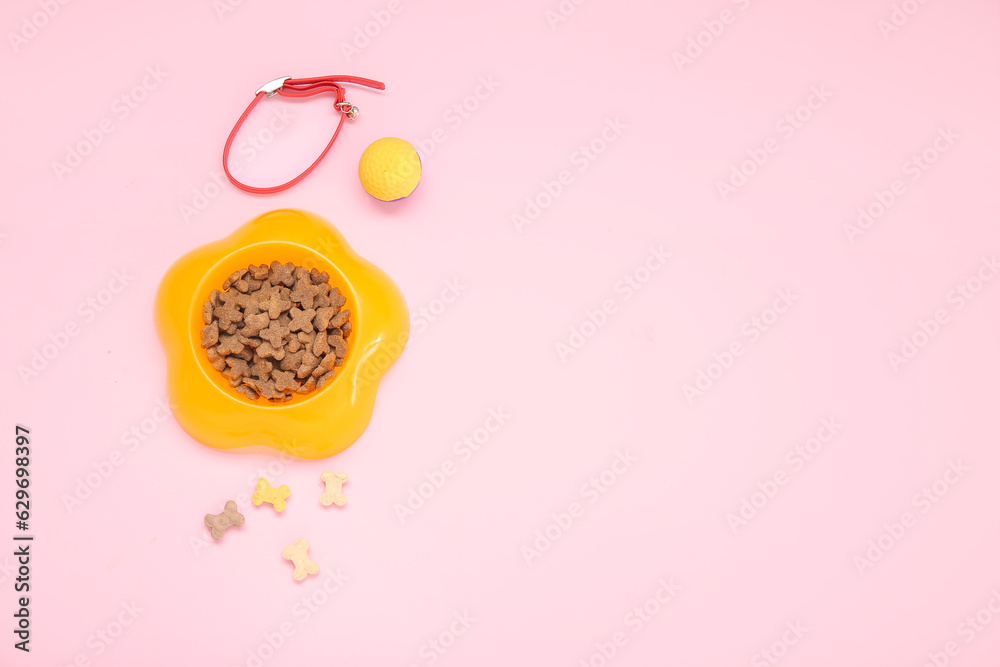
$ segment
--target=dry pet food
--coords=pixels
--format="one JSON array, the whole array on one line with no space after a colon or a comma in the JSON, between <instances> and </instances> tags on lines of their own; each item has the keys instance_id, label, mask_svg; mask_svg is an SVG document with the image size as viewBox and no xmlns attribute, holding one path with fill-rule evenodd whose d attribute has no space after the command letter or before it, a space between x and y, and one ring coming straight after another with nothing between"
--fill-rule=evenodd
<instances>
[{"instance_id":1,"label":"dry pet food","mask_svg":"<svg viewBox=\"0 0 1000 667\"><path fill-rule=\"evenodd\" d=\"M273 403L282 403L291 400L295 394L310 394L334 377L336 368L342 365L348 350L347 340L351 333L350 310L342 309L347 300L338 290L329 285L329 273L275 261L237 270L224 281L221 290L213 290L202 309L201 343L213 368L224 376L234 391L252 401L262 397Z\"/></svg>"},{"instance_id":2,"label":"dry pet food","mask_svg":"<svg viewBox=\"0 0 1000 667\"><path fill-rule=\"evenodd\" d=\"M271 503L275 510L279 512L283 511L286 505L285 500L290 494L290 489L286 484L276 488L270 486L269 482L264 478L258 478L256 485L256 490L251 497L251 501L255 506L259 506L265 502Z\"/></svg>"},{"instance_id":3,"label":"dry pet food","mask_svg":"<svg viewBox=\"0 0 1000 667\"><path fill-rule=\"evenodd\" d=\"M320 568L318 564L309 559L308 555L309 543L306 539L299 539L292 545L285 546L282 551L282 555L286 560L290 560L294 566L293 577L297 582L305 579L307 575L318 573Z\"/></svg>"},{"instance_id":4,"label":"dry pet food","mask_svg":"<svg viewBox=\"0 0 1000 667\"><path fill-rule=\"evenodd\" d=\"M342 485L348 481L348 477L347 473L334 473L326 471L321 474L321 479L326 485L326 491L321 495L320 500L322 505L327 506L334 504L342 507L347 501L346 497L342 492Z\"/></svg>"},{"instance_id":5,"label":"dry pet food","mask_svg":"<svg viewBox=\"0 0 1000 667\"><path fill-rule=\"evenodd\" d=\"M237 511L237 506L235 502L230 500L226 502L223 513L216 515L206 514L204 520L205 525L211 530L212 537L216 540L221 539L228 528L232 526L242 526L244 523L244 516Z\"/></svg>"}]
</instances>

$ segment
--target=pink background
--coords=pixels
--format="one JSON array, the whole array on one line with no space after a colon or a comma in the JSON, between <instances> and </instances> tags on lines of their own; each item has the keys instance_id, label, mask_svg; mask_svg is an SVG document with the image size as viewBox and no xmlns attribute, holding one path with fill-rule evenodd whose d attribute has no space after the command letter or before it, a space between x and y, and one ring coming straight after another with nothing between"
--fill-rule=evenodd
<instances>
[{"instance_id":1,"label":"pink background","mask_svg":"<svg viewBox=\"0 0 1000 667\"><path fill-rule=\"evenodd\" d=\"M2 396L8 439L0 465L8 539L13 535L13 424L32 429L32 653L16 651L8 628L0 664L79 665L771 665L996 665L1000 655L1000 459L996 439L1000 335L1000 286L988 264L1000 249L998 199L1000 1L908 2L889 33L893 2L585 2L555 23L551 2L277 2L68 3L16 0L4 4L6 99L0 253L7 277ZM152 303L160 278L175 258L262 213L280 207L306 208L334 222L357 251L392 275L412 308L414 338L382 383L371 426L356 444L330 461L283 461L266 451L227 454L196 443L156 406L165 399L164 360L153 325ZM352 87L348 98L362 109L319 168L302 184L274 197L255 197L216 183L224 137L259 85L285 75L354 74L386 81L385 93ZM273 138L240 172L249 182L272 184L304 167L333 125L329 96L302 103L267 100L241 136L245 157ZM382 205L361 190L355 171L363 148L382 135L404 137L423 149L424 179L411 199ZM210 545L200 520L240 495L247 524ZM284 514L245 504L259 473L293 490ZM296 585L280 547L308 538L322 573ZM457 471L402 523L396 507L450 459ZM348 471L347 507L320 507L320 471ZM510 415L473 455L452 446L483 426L493 408ZM0 606L9 625L15 606L13 557L0 557ZM725 201L717 186L751 155L763 162ZM852 238L843 225L891 200L879 219ZM829 441L806 463L793 452L818 433ZM54 170L79 143L88 154L69 174ZM671 255L655 272L643 268L652 246ZM744 525L731 526L743 500L759 506ZM35 354L49 353L36 377L21 378ZM915 335L919 349L902 365L892 360ZM276 134L266 124L279 111L293 116ZM626 451L630 464L591 486ZM911 161L927 150L926 171Z\"/></svg>"}]
</instances>

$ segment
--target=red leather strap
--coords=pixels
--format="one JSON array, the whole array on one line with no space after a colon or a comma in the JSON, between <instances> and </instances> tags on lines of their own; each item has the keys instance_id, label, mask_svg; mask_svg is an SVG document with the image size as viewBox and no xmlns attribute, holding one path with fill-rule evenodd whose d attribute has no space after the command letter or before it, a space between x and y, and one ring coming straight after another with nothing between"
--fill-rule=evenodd
<instances>
[{"instance_id":1,"label":"red leather strap","mask_svg":"<svg viewBox=\"0 0 1000 667\"><path fill-rule=\"evenodd\" d=\"M282 191L296 184L308 175L324 157L333 145L344 123L346 117L355 118L358 109L346 101L346 93L342 83L362 85L379 90L385 90L384 83L359 77L335 75L333 76L297 79L289 78L272 82L278 86L271 90L264 90L272 84L267 84L259 90L230 133L225 145L223 155L223 167L228 178L235 186L244 191L255 194L270 194ZM263 97L276 94L288 97L307 97L323 93L334 93L336 97L335 108L342 113L337 127L328 143L316 160L300 174L284 184L262 188L250 186L237 180L230 171L228 165L229 154L236 135L246 119Z\"/></svg>"}]
</instances>

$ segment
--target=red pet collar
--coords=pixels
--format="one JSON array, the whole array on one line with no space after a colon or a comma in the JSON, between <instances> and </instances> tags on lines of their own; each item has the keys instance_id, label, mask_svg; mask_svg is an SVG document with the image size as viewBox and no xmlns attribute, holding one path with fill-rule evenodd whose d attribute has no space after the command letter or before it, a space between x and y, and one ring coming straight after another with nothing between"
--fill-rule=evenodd
<instances>
[{"instance_id":1,"label":"red pet collar","mask_svg":"<svg viewBox=\"0 0 1000 667\"><path fill-rule=\"evenodd\" d=\"M345 118L355 119L358 114L358 108L345 100L345 88L340 83L357 84L384 91L385 85L381 82L358 77L334 75L335 76L295 79L288 77L281 77L266 84L257 90L253 100L243 113L232 130L225 145L223 156L223 167L230 181L237 187L244 191L255 194L272 194L286 189L299 182L312 171L332 147L343 125ZM288 182L277 186L262 188L249 186L237 180L229 170L228 163L230 150L235 137L245 120L263 97L270 97L276 94L288 97L306 97L328 92L334 93L336 97L335 108L341 112L340 120L329 142L315 161L300 174Z\"/></svg>"}]
</instances>

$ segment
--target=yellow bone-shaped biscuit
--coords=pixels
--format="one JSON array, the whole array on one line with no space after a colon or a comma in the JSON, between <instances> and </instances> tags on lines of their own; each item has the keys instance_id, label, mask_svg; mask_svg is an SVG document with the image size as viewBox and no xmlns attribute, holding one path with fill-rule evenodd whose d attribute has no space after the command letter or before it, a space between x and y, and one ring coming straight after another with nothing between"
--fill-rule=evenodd
<instances>
[{"instance_id":1,"label":"yellow bone-shaped biscuit","mask_svg":"<svg viewBox=\"0 0 1000 667\"><path fill-rule=\"evenodd\" d=\"M346 497L342 492L342 485L348 481L348 477L347 473L334 473L326 471L321 474L321 480L326 483L326 492L320 496L321 505L328 506L334 503L339 506L343 506L347 501Z\"/></svg>"},{"instance_id":2,"label":"yellow bone-shaped biscuit","mask_svg":"<svg viewBox=\"0 0 1000 667\"><path fill-rule=\"evenodd\" d=\"M275 510L279 512L285 510L285 499L290 495L290 489L286 484L276 488L271 486L265 478L258 478L256 485L256 490L251 499L255 506L259 506L264 502L268 502L272 504Z\"/></svg>"},{"instance_id":3,"label":"yellow bone-shaped biscuit","mask_svg":"<svg viewBox=\"0 0 1000 667\"><path fill-rule=\"evenodd\" d=\"M282 551L282 555L286 560L290 560L294 566L293 577L297 582L305 579L307 575L318 573L320 568L318 564L309 559L308 555L309 543L306 539L299 539L292 545L285 546Z\"/></svg>"}]
</instances>

